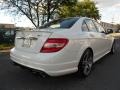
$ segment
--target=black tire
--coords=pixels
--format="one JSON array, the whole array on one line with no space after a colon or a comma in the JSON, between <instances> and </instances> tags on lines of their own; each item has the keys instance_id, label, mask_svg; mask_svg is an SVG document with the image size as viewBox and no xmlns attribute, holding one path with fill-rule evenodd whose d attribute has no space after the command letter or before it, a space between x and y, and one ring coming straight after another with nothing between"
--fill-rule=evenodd
<instances>
[{"instance_id":1,"label":"black tire","mask_svg":"<svg viewBox=\"0 0 120 90\"><path fill-rule=\"evenodd\" d=\"M89 49L85 50L85 51L82 56L79 64L78 69L79 74L83 77L87 77L91 72L93 64L93 54L91 50Z\"/></svg>"},{"instance_id":2,"label":"black tire","mask_svg":"<svg viewBox=\"0 0 120 90\"><path fill-rule=\"evenodd\" d=\"M115 54L116 50L116 41L114 41L111 49L110 54Z\"/></svg>"}]
</instances>

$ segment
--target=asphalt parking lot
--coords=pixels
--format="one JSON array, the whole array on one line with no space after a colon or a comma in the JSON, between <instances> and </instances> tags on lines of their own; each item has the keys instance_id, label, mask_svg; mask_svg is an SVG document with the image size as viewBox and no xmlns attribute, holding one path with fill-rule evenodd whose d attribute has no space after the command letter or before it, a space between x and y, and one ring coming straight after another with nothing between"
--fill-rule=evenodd
<instances>
[{"instance_id":1,"label":"asphalt parking lot","mask_svg":"<svg viewBox=\"0 0 120 90\"><path fill-rule=\"evenodd\" d=\"M37 76L26 70L22 70L21 68L13 66L11 60L9 59L9 55L6 55L0 54L0 90L120 90L120 40L118 40L117 43L117 49L116 54L112 55L107 55L104 57L99 61L95 64L92 72L90 76L85 79L79 77L77 73L73 74L59 77L46 77L44 78L40 76Z\"/></svg>"}]
</instances>

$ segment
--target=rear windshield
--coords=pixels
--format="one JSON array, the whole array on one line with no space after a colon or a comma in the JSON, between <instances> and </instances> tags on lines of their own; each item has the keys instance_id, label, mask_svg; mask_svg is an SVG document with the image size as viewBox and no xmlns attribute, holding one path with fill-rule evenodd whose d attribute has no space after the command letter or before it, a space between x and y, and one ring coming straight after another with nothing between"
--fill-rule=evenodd
<instances>
[{"instance_id":1,"label":"rear windshield","mask_svg":"<svg viewBox=\"0 0 120 90\"><path fill-rule=\"evenodd\" d=\"M60 19L49 22L40 27L41 28L43 29L44 28L59 29L65 29L70 28L76 23L79 18L69 18L65 19Z\"/></svg>"}]
</instances>

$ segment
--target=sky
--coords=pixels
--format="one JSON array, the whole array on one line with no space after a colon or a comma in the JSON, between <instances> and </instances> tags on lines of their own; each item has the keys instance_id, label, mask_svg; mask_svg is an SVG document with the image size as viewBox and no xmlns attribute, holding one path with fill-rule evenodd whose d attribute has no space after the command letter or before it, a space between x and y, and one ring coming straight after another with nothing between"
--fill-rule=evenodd
<instances>
[{"instance_id":1,"label":"sky","mask_svg":"<svg viewBox=\"0 0 120 90\"><path fill-rule=\"evenodd\" d=\"M92 0L94 1L98 4L96 5L100 11L101 17L101 21L110 23L113 22L116 24L116 23L120 23L120 0ZM0 10L0 23L12 23L16 25L16 26L25 27L33 27L32 23L24 16L15 18L12 16L8 14L4 11Z\"/></svg>"},{"instance_id":2,"label":"sky","mask_svg":"<svg viewBox=\"0 0 120 90\"><path fill-rule=\"evenodd\" d=\"M93 0L97 3L97 7L99 8L101 16L102 16L101 19L103 21L111 23L112 22L116 23L120 23L120 0Z\"/></svg>"},{"instance_id":3,"label":"sky","mask_svg":"<svg viewBox=\"0 0 120 90\"><path fill-rule=\"evenodd\" d=\"M30 19L28 19L24 16L17 16L19 17L15 16L17 17L11 15L8 13L6 12L8 11L4 11L0 10L0 23L5 24L5 23L10 24L15 24L15 26L20 27L34 27L33 24L28 20Z\"/></svg>"}]
</instances>

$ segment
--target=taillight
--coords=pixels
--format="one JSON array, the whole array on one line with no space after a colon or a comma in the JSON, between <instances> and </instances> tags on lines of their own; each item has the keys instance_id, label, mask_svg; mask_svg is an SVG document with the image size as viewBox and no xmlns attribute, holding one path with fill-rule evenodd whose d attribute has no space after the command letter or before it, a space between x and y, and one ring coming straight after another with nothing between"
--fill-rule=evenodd
<instances>
[{"instance_id":1,"label":"taillight","mask_svg":"<svg viewBox=\"0 0 120 90\"><path fill-rule=\"evenodd\" d=\"M48 38L44 45L43 46L40 52L44 53L48 53L60 51L62 49L67 45L68 41L68 39L62 38Z\"/></svg>"}]
</instances>

